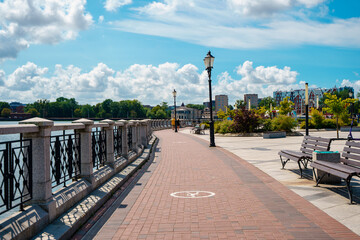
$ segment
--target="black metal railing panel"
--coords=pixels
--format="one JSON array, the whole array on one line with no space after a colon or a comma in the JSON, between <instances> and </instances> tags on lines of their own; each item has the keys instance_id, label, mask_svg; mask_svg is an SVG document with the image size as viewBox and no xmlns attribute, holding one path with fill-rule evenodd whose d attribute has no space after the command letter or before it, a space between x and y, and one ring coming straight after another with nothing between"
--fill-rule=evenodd
<instances>
[{"instance_id":1,"label":"black metal railing panel","mask_svg":"<svg viewBox=\"0 0 360 240\"><path fill-rule=\"evenodd\" d=\"M64 130L62 135L52 136L51 135L50 153L50 161L52 186L53 188L63 184L64 188L68 182L76 180L80 177L81 172L80 161L81 157L80 144L80 134L65 134Z\"/></svg>"},{"instance_id":2,"label":"black metal railing panel","mask_svg":"<svg viewBox=\"0 0 360 240\"><path fill-rule=\"evenodd\" d=\"M127 129L128 147L130 151L132 148L132 138L133 130L131 126L130 125Z\"/></svg>"},{"instance_id":3,"label":"black metal railing panel","mask_svg":"<svg viewBox=\"0 0 360 240\"><path fill-rule=\"evenodd\" d=\"M114 157L117 158L121 156L122 154L122 128L115 125L113 134L114 144Z\"/></svg>"},{"instance_id":4,"label":"black metal railing panel","mask_svg":"<svg viewBox=\"0 0 360 240\"><path fill-rule=\"evenodd\" d=\"M107 159L106 156L106 131L104 131L98 128L96 128L96 130L92 132L92 153L93 167L97 169L104 165Z\"/></svg>"},{"instance_id":5,"label":"black metal railing panel","mask_svg":"<svg viewBox=\"0 0 360 240\"><path fill-rule=\"evenodd\" d=\"M20 140L4 142L0 142L0 214L1 214L19 206L22 211L23 209L23 204L32 199L32 143L31 139L23 140L20 136Z\"/></svg>"}]
</instances>

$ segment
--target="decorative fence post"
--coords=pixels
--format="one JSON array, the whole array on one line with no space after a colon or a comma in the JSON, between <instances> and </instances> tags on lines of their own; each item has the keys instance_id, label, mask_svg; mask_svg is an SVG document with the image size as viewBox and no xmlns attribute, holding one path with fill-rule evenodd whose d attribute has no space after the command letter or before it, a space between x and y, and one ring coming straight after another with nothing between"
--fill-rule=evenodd
<instances>
[{"instance_id":1,"label":"decorative fence post","mask_svg":"<svg viewBox=\"0 0 360 240\"><path fill-rule=\"evenodd\" d=\"M80 130L76 130L80 133L81 151L81 177L87 180L91 185L91 186L95 186L95 180L93 174L92 150L92 128L94 124L94 121L86 119L79 119L75 121L72 122L75 123L81 123L85 125L85 128Z\"/></svg>"},{"instance_id":2,"label":"decorative fence post","mask_svg":"<svg viewBox=\"0 0 360 240\"><path fill-rule=\"evenodd\" d=\"M106 164L113 168L115 167L114 147L114 128L115 122L111 120L107 119L105 120L100 121L100 123L106 123L110 126L104 128L104 129L106 132L106 153L107 159Z\"/></svg>"},{"instance_id":3,"label":"decorative fence post","mask_svg":"<svg viewBox=\"0 0 360 240\"><path fill-rule=\"evenodd\" d=\"M48 212L50 221L54 219L56 215L56 204L52 196L52 184L50 174L50 145L51 129L53 125L54 127L54 122L50 120L39 118L33 118L19 122L19 124L34 124L39 127L39 131L34 133L25 133L23 138L32 138L32 162L33 170L32 174L33 178L32 195L32 199L29 204L38 204Z\"/></svg>"}]
</instances>

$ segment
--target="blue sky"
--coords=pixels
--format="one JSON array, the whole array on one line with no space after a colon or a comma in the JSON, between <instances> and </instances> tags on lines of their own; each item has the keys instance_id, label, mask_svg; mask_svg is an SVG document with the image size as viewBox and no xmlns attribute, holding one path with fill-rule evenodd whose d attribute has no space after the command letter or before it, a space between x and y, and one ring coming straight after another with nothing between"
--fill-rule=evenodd
<instances>
[{"instance_id":1,"label":"blue sky","mask_svg":"<svg viewBox=\"0 0 360 240\"><path fill-rule=\"evenodd\" d=\"M0 101L19 101L27 103L43 98L54 100L58 97L74 97L81 103L97 103L109 98L115 100L138 99L144 104L157 104L163 101L172 102L171 92L175 88L178 93L178 102L191 103L201 103L208 99L207 76L204 70L203 59L209 49L215 57L213 76L213 94L228 94L231 104L237 99L242 99L244 93L257 93L261 97L272 95L273 91L303 88L306 81L313 87L354 86L356 93L360 88L360 0L223 0L159 0L155 1L115 0L63 0L0 0Z\"/></svg>"}]
</instances>

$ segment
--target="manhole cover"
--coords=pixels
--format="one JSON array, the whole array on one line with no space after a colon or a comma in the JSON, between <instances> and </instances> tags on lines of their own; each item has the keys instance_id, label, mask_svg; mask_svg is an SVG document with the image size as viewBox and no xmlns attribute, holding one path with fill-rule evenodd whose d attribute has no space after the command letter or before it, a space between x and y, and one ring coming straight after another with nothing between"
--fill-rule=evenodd
<instances>
[{"instance_id":1,"label":"manhole cover","mask_svg":"<svg viewBox=\"0 0 360 240\"><path fill-rule=\"evenodd\" d=\"M175 192L170 194L172 197L183 198L202 198L211 197L215 195L215 193L207 191L183 191L179 192Z\"/></svg>"}]
</instances>

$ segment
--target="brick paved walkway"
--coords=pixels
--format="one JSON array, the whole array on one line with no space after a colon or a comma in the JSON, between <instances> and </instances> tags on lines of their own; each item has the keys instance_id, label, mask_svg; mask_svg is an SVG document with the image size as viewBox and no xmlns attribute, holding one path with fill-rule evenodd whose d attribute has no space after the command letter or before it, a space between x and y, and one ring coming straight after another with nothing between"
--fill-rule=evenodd
<instances>
[{"instance_id":1,"label":"brick paved walkway","mask_svg":"<svg viewBox=\"0 0 360 240\"><path fill-rule=\"evenodd\" d=\"M186 134L175 133L170 130L165 130L154 133L161 139L158 147L160 151L156 164L156 168L143 185L142 190L131 198L133 202L132 206L123 204L117 208L94 238L103 240L110 239L360 239L358 236L314 206L288 189L280 183L242 159L220 148L209 148L208 143ZM208 191L216 194L214 196L201 198L176 198L169 194L181 191ZM193 194L194 197L204 195L203 193Z\"/></svg>"}]
</instances>

